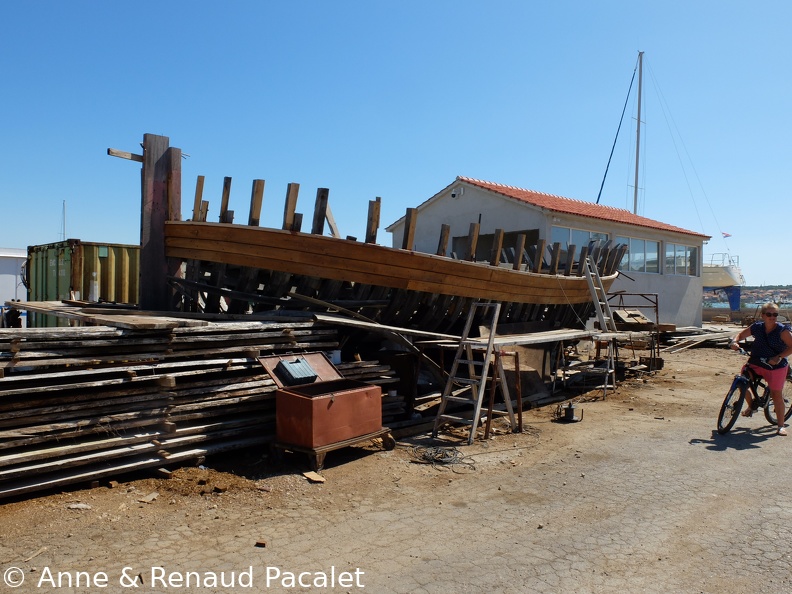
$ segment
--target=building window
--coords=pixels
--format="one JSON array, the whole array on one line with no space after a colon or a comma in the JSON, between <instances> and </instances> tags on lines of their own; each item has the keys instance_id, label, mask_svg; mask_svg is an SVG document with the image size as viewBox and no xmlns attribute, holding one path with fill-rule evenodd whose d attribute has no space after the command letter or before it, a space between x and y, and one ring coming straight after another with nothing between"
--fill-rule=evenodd
<instances>
[{"instance_id":1,"label":"building window","mask_svg":"<svg viewBox=\"0 0 792 594\"><path fill-rule=\"evenodd\" d=\"M562 250L566 251L569 245L574 245L578 254L583 246L588 246L591 241L599 241L603 243L608 240L608 234L565 227L551 226L550 245L557 242L561 244Z\"/></svg>"},{"instance_id":2,"label":"building window","mask_svg":"<svg viewBox=\"0 0 792 594\"><path fill-rule=\"evenodd\" d=\"M601 246L608 241L608 234L597 232L570 228L566 227L552 226L551 231L550 244L559 243L561 248L560 259L560 263L565 263L567 259L569 245L575 245L575 259L579 257L581 250L584 246L588 247L591 242L599 242Z\"/></svg>"},{"instance_id":3,"label":"building window","mask_svg":"<svg viewBox=\"0 0 792 594\"><path fill-rule=\"evenodd\" d=\"M628 245L628 248L619 265L619 270L633 272L642 272L659 274L660 270L659 261L660 246L659 242L642 239L616 236L616 244Z\"/></svg>"},{"instance_id":4,"label":"building window","mask_svg":"<svg viewBox=\"0 0 792 594\"><path fill-rule=\"evenodd\" d=\"M569 246L575 245L575 259L577 260L583 247L587 247L593 243L603 245L608 242L608 234L595 231L587 231L583 229L573 229L570 227L556 227L554 226L550 228L550 245L557 243L561 243L561 252L560 259L562 263L566 262L569 251Z\"/></svg>"},{"instance_id":5,"label":"building window","mask_svg":"<svg viewBox=\"0 0 792 594\"><path fill-rule=\"evenodd\" d=\"M691 276L698 276L698 247L670 243L666 243L665 250L665 262L664 269L666 274L671 274Z\"/></svg>"}]
</instances>

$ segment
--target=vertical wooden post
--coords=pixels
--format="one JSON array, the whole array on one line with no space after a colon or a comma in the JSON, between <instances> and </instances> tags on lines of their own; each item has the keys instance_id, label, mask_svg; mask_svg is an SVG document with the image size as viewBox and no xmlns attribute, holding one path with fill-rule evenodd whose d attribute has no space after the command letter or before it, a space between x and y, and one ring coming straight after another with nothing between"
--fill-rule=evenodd
<instances>
[{"instance_id":1,"label":"vertical wooden post","mask_svg":"<svg viewBox=\"0 0 792 594\"><path fill-rule=\"evenodd\" d=\"M552 254L550 266L549 273L553 275L557 274L557 272L560 260L561 246L560 242L554 242L552 249Z\"/></svg>"},{"instance_id":2,"label":"vertical wooden post","mask_svg":"<svg viewBox=\"0 0 792 594\"><path fill-rule=\"evenodd\" d=\"M492 248L490 256L490 266L499 266L500 262L500 256L502 248L504 236L505 234L503 229L496 229L494 235Z\"/></svg>"},{"instance_id":3,"label":"vertical wooden post","mask_svg":"<svg viewBox=\"0 0 792 594\"><path fill-rule=\"evenodd\" d=\"M522 233L517 235L517 241L515 251L513 270L521 270L522 262L524 254L526 239L526 235Z\"/></svg>"},{"instance_id":4,"label":"vertical wooden post","mask_svg":"<svg viewBox=\"0 0 792 594\"><path fill-rule=\"evenodd\" d=\"M405 217L405 228L402 243L402 249L413 250L414 246L415 233L415 229L417 221L417 208L408 208Z\"/></svg>"},{"instance_id":5,"label":"vertical wooden post","mask_svg":"<svg viewBox=\"0 0 792 594\"><path fill-rule=\"evenodd\" d=\"M329 197L329 189L325 188L318 188L317 190L311 234L323 235L328 201Z\"/></svg>"},{"instance_id":6,"label":"vertical wooden post","mask_svg":"<svg viewBox=\"0 0 792 594\"><path fill-rule=\"evenodd\" d=\"M380 222L381 200L379 196L373 201L369 201L368 215L365 239L365 243L376 243L377 237L377 232Z\"/></svg>"},{"instance_id":7,"label":"vertical wooden post","mask_svg":"<svg viewBox=\"0 0 792 594\"><path fill-rule=\"evenodd\" d=\"M233 223L233 212L228 209L230 199L230 195L232 179L231 177L224 177L224 181L221 202L219 222L224 223Z\"/></svg>"},{"instance_id":8,"label":"vertical wooden post","mask_svg":"<svg viewBox=\"0 0 792 594\"><path fill-rule=\"evenodd\" d=\"M265 184L264 180L257 179L253 181L252 187L250 209L248 223L251 226L258 226L260 222L261 213Z\"/></svg>"},{"instance_id":9,"label":"vertical wooden post","mask_svg":"<svg viewBox=\"0 0 792 594\"><path fill-rule=\"evenodd\" d=\"M546 245L546 241L542 239L537 241L536 249L535 258L533 265L533 272L538 273L542 272L542 267L544 258L544 254Z\"/></svg>"},{"instance_id":10,"label":"vertical wooden post","mask_svg":"<svg viewBox=\"0 0 792 594\"><path fill-rule=\"evenodd\" d=\"M480 226L478 223L470 223L468 239L466 250L465 260L470 261L476 261L476 252Z\"/></svg>"},{"instance_id":11,"label":"vertical wooden post","mask_svg":"<svg viewBox=\"0 0 792 594\"><path fill-rule=\"evenodd\" d=\"M286 197L284 206L283 229L286 230L294 230L299 231L300 223L295 230L295 213L299 190L299 183L288 183Z\"/></svg>"},{"instance_id":12,"label":"vertical wooden post","mask_svg":"<svg viewBox=\"0 0 792 594\"><path fill-rule=\"evenodd\" d=\"M301 232L302 225L303 219L303 213L294 213L294 216L291 229L290 230L297 232Z\"/></svg>"},{"instance_id":13,"label":"vertical wooden post","mask_svg":"<svg viewBox=\"0 0 792 594\"><path fill-rule=\"evenodd\" d=\"M450 225L446 224L441 224L441 231L437 251L437 255L442 256L447 256L448 245L450 234Z\"/></svg>"},{"instance_id":14,"label":"vertical wooden post","mask_svg":"<svg viewBox=\"0 0 792 594\"><path fill-rule=\"evenodd\" d=\"M181 149L174 147L170 147L167 152L168 165L167 180L167 201L168 209L167 220L176 221L181 221L181 177L182 171L181 167L182 157L182 153Z\"/></svg>"},{"instance_id":15,"label":"vertical wooden post","mask_svg":"<svg viewBox=\"0 0 792 594\"><path fill-rule=\"evenodd\" d=\"M564 274L566 276L570 276L574 265L574 259L576 250L576 246L574 244L570 244L567 249L567 256Z\"/></svg>"},{"instance_id":16,"label":"vertical wooden post","mask_svg":"<svg viewBox=\"0 0 792 594\"><path fill-rule=\"evenodd\" d=\"M589 251L589 247L586 245L582 246L580 255L578 261L577 276L579 277L583 276Z\"/></svg>"},{"instance_id":17,"label":"vertical wooden post","mask_svg":"<svg viewBox=\"0 0 792 594\"><path fill-rule=\"evenodd\" d=\"M169 139L163 136L144 134L144 144L143 166L141 171L142 191L140 272L140 293L138 301L142 310L159 310L166 311L170 309L170 290L167 283L168 265L165 257L164 234L164 225L170 214L176 210L176 203L180 200L180 196L173 196L169 203L168 191L175 191L175 184L180 183L181 173L180 155L168 151Z\"/></svg>"},{"instance_id":18,"label":"vertical wooden post","mask_svg":"<svg viewBox=\"0 0 792 594\"><path fill-rule=\"evenodd\" d=\"M205 177L200 174L197 178L192 217L192 221L198 221L203 220L199 217L201 217L202 198L203 193Z\"/></svg>"}]
</instances>

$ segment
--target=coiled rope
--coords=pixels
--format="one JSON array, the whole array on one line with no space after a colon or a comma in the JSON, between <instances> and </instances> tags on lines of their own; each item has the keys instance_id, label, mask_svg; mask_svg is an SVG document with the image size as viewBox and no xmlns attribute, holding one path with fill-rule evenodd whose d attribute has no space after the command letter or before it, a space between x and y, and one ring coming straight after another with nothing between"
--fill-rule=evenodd
<instances>
[{"instance_id":1,"label":"coiled rope","mask_svg":"<svg viewBox=\"0 0 792 594\"><path fill-rule=\"evenodd\" d=\"M454 472L473 471L476 469L471 457L462 455L456 447L447 447L433 446L429 447L419 446L412 447L411 453L415 463L430 464L435 468L440 469L451 468Z\"/></svg>"}]
</instances>

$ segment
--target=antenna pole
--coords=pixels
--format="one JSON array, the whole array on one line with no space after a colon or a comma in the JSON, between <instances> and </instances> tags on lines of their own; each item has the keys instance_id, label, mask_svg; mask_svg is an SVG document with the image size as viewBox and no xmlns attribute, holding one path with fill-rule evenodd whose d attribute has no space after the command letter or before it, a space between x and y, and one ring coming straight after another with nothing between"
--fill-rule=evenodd
<instances>
[{"instance_id":1,"label":"antenna pole","mask_svg":"<svg viewBox=\"0 0 792 594\"><path fill-rule=\"evenodd\" d=\"M644 52L639 51L638 62L638 74L639 72L638 83L637 114L636 143L635 173L634 182L634 214L638 214L638 193L640 144L641 114L642 88L642 61Z\"/></svg>"}]
</instances>

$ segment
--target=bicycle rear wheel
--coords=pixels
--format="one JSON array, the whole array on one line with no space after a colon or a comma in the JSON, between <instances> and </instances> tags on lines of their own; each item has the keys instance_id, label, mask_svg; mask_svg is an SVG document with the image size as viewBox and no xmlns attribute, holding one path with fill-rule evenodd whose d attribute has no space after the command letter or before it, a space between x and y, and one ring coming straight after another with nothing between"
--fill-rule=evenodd
<instances>
[{"instance_id":1,"label":"bicycle rear wheel","mask_svg":"<svg viewBox=\"0 0 792 594\"><path fill-rule=\"evenodd\" d=\"M775 409L773 400L769 392L769 388L765 385L763 386L766 403L764 409L764 414L766 419L771 425L776 426L777 424L777 417L775 413ZM792 415L792 407L787 396L784 394L783 398L785 411L784 418L785 421L789 420Z\"/></svg>"},{"instance_id":2,"label":"bicycle rear wheel","mask_svg":"<svg viewBox=\"0 0 792 594\"><path fill-rule=\"evenodd\" d=\"M722 404L718 418L717 427L718 433L722 435L728 433L735 423L740 413L745 397L745 390L747 389L744 383L734 380Z\"/></svg>"}]
</instances>

